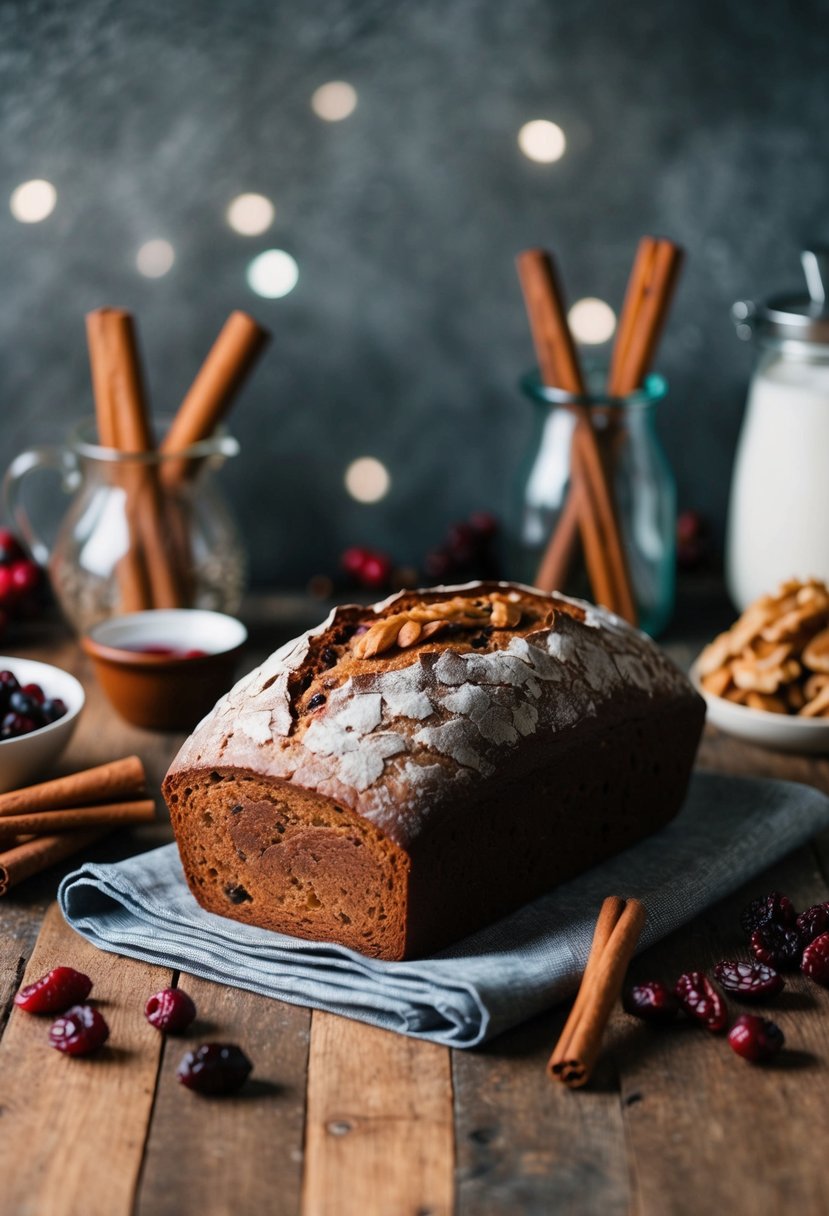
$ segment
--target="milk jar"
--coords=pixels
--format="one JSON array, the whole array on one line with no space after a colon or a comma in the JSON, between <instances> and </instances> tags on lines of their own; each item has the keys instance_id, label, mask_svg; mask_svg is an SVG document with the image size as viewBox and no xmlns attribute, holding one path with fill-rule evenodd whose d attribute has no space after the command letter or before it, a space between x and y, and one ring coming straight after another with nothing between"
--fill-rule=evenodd
<instances>
[{"instance_id":1,"label":"milk jar","mask_svg":"<svg viewBox=\"0 0 829 1216\"><path fill-rule=\"evenodd\" d=\"M740 610L788 578L818 577L829 582L829 300L829 251L810 250L801 255L810 294L775 297L759 307L741 301L732 311L740 336L755 341L758 355L737 452L730 497L726 544L726 574L729 593Z\"/></svg>"}]
</instances>

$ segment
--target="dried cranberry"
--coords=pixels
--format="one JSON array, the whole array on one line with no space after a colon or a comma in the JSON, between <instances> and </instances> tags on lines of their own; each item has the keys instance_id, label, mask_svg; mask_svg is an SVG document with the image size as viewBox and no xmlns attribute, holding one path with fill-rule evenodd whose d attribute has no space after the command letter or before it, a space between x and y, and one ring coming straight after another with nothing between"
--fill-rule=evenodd
<instances>
[{"instance_id":1,"label":"dried cranberry","mask_svg":"<svg viewBox=\"0 0 829 1216\"><path fill-rule=\"evenodd\" d=\"M44 719L47 724L58 720L67 714L67 707L64 701L59 698L53 698L43 701L41 708L41 712Z\"/></svg>"},{"instance_id":2,"label":"dried cranberry","mask_svg":"<svg viewBox=\"0 0 829 1216\"><path fill-rule=\"evenodd\" d=\"M45 695L40 685L34 683L30 683L21 687L20 691L41 706L45 699Z\"/></svg>"},{"instance_id":3,"label":"dried cranberry","mask_svg":"<svg viewBox=\"0 0 829 1216\"><path fill-rule=\"evenodd\" d=\"M164 1033L176 1034L186 1029L196 1017L196 1007L190 996L181 989L166 988L150 997L145 1005L145 1015L150 1024Z\"/></svg>"},{"instance_id":4,"label":"dried cranberry","mask_svg":"<svg viewBox=\"0 0 829 1216\"><path fill-rule=\"evenodd\" d=\"M177 1069L177 1078L183 1085L202 1094L219 1095L231 1093L241 1088L252 1069L252 1064L241 1049L233 1044L205 1043L184 1055Z\"/></svg>"},{"instance_id":5,"label":"dried cranberry","mask_svg":"<svg viewBox=\"0 0 829 1216\"><path fill-rule=\"evenodd\" d=\"M326 703L326 696L322 693L316 693L309 699L307 708L310 710L314 710L319 708Z\"/></svg>"},{"instance_id":6,"label":"dried cranberry","mask_svg":"<svg viewBox=\"0 0 829 1216\"><path fill-rule=\"evenodd\" d=\"M756 928L750 938L751 949L758 961L777 969L794 970L800 966L803 948L800 937L796 929L786 929L772 921L767 921Z\"/></svg>"},{"instance_id":7,"label":"dried cranberry","mask_svg":"<svg viewBox=\"0 0 829 1216\"><path fill-rule=\"evenodd\" d=\"M651 1023L663 1025L673 1021L679 1010L679 1003L675 994L661 981L653 980L633 987L626 992L623 1001L624 1008L630 1014Z\"/></svg>"},{"instance_id":8,"label":"dried cranberry","mask_svg":"<svg viewBox=\"0 0 829 1216\"><path fill-rule=\"evenodd\" d=\"M338 656L336 650L329 646L327 646L321 651L320 660L326 669L335 665L338 660Z\"/></svg>"},{"instance_id":9,"label":"dried cranberry","mask_svg":"<svg viewBox=\"0 0 829 1216\"><path fill-rule=\"evenodd\" d=\"M829 930L829 903L821 903L811 907L799 915L797 919L797 928L804 946L812 942L815 938Z\"/></svg>"},{"instance_id":10,"label":"dried cranberry","mask_svg":"<svg viewBox=\"0 0 829 1216\"><path fill-rule=\"evenodd\" d=\"M83 1001L88 997L93 985L89 977L70 967L58 966L31 984L21 989L14 998L15 1005L27 1012L37 1014L49 1014L61 1012Z\"/></svg>"},{"instance_id":11,"label":"dried cranberry","mask_svg":"<svg viewBox=\"0 0 829 1216\"><path fill-rule=\"evenodd\" d=\"M727 1022L727 1008L721 996L702 972L689 972L682 975L677 982L674 991L681 1006L687 1014L704 1025L712 1032L717 1033L725 1029Z\"/></svg>"},{"instance_id":12,"label":"dried cranberry","mask_svg":"<svg viewBox=\"0 0 829 1216\"><path fill-rule=\"evenodd\" d=\"M803 973L816 982L829 988L829 933L824 933L813 940L804 951L801 966Z\"/></svg>"},{"instance_id":13,"label":"dried cranberry","mask_svg":"<svg viewBox=\"0 0 829 1216\"><path fill-rule=\"evenodd\" d=\"M768 894L752 901L743 911L740 918L741 925L748 938L760 925L771 922L786 928L793 927L796 921L796 912L790 900L784 895L777 891L773 891Z\"/></svg>"},{"instance_id":14,"label":"dried cranberry","mask_svg":"<svg viewBox=\"0 0 829 1216\"><path fill-rule=\"evenodd\" d=\"M785 982L780 974L772 968L760 962L754 962L723 960L716 965L714 972L717 982L728 992L748 1001L759 1000L776 995L783 989Z\"/></svg>"},{"instance_id":15,"label":"dried cranberry","mask_svg":"<svg viewBox=\"0 0 829 1216\"><path fill-rule=\"evenodd\" d=\"M58 1050L73 1056L86 1055L99 1049L109 1037L109 1028L101 1013L96 1009L86 1005L78 1005L69 1009L53 1023L49 1033L50 1044Z\"/></svg>"},{"instance_id":16,"label":"dried cranberry","mask_svg":"<svg viewBox=\"0 0 829 1216\"><path fill-rule=\"evenodd\" d=\"M774 1022L754 1015L746 1014L739 1017L730 1031L728 1037L729 1044L737 1054L752 1062L761 1062L769 1059L780 1051L784 1043L784 1034Z\"/></svg>"}]
</instances>

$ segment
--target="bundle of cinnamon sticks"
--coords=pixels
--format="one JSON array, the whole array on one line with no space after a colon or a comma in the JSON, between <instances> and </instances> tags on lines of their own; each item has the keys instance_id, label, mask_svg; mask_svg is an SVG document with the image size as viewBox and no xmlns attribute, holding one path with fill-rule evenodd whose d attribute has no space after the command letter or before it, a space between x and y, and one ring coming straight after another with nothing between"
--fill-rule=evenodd
<instances>
[{"instance_id":1,"label":"bundle of cinnamon sticks","mask_svg":"<svg viewBox=\"0 0 829 1216\"><path fill-rule=\"evenodd\" d=\"M147 795L146 777L142 763L136 755L53 780L0 795L0 897L27 878L82 850L118 827L153 822L156 804Z\"/></svg>"},{"instance_id":2,"label":"bundle of cinnamon sticks","mask_svg":"<svg viewBox=\"0 0 829 1216\"><path fill-rule=\"evenodd\" d=\"M177 455L210 436L223 418L270 336L254 319L239 310L230 316L196 377L160 447L156 447L140 363L135 325L130 314L122 309L102 308L87 315L87 334L99 439L102 447L136 458L113 462L110 479L124 491L128 546L117 568L121 611L188 606L192 598L192 573L185 508L178 490L193 474L198 462ZM152 460L156 452L166 459Z\"/></svg>"},{"instance_id":3,"label":"bundle of cinnamon sticks","mask_svg":"<svg viewBox=\"0 0 829 1216\"><path fill-rule=\"evenodd\" d=\"M580 534L589 578L595 599L635 625L637 612L624 544L613 496L613 418L599 437L591 417L586 383L568 321L561 280L552 255L540 249L524 251L516 260L543 384L564 391L575 418L571 457L570 493L545 550L534 581L544 591L564 590ZM641 386L653 359L682 263L682 251L669 240L647 236L640 241L629 281L611 358L607 388L608 399L620 401Z\"/></svg>"}]
</instances>

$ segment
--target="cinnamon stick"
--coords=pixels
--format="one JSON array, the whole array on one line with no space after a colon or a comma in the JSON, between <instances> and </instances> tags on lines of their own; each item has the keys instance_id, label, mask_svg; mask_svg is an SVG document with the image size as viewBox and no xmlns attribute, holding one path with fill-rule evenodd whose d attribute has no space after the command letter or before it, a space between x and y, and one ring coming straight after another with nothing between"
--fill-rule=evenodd
<instances>
[{"instance_id":1,"label":"cinnamon stick","mask_svg":"<svg viewBox=\"0 0 829 1216\"><path fill-rule=\"evenodd\" d=\"M86 315L86 329L99 441L101 445L111 450L119 450L116 401L117 359L112 340L114 331L112 309L98 309ZM152 600L148 574L141 549L135 521L127 516L129 536L127 551L117 564L117 576L122 610L126 612L140 611L151 606ZM114 461L109 475L115 485L125 485L124 469Z\"/></svg>"},{"instance_id":2,"label":"cinnamon stick","mask_svg":"<svg viewBox=\"0 0 829 1216\"><path fill-rule=\"evenodd\" d=\"M579 991L563 1031L548 1063L547 1069L549 1077L574 1089L587 1084L600 1053L602 1038L612 1010L619 997L627 968L633 956L646 919L645 907L637 899L628 899L620 909L621 900L612 896L603 903L597 923L592 946Z\"/></svg>"},{"instance_id":3,"label":"cinnamon stick","mask_svg":"<svg viewBox=\"0 0 829 1216\"><path fill-rule=\"evenodd\" d=\"M92 373L94 386L105 385L109 403L103 407L104 429L112 441L109 445L128 455L142 456L155 450L142 379L135 328L131 315L123 309L99 309L88 317L88 332L92 334L91 357L102 362L103 368ZM129 570L143 560L148 587L140 607L168 608L181 606L186 600L167 539L169 532L164 523L164 512L155 469L149 464L137 460L123 463L117 469L127 494L126 513L130 542L125 564ZM136 610L131 602L124 605L128 610Z\"/></svg>"},{"instance_id":4,"label":"cinnamon stick","mask_svg":"<svg viewBox=\"0 0 829 1216\"><path fill-rule=\"evenodd\" d=\"M155 815L155 804L152 799L138 801L103 804L92 806L50 810L0 817L0 847L7 845L17 837L30 834L38 835L44 832L55 834L100 827L113 828L154 821Z\"/></svg>"},{"instance_id":5,"label":"cinnamon stick","mask_svg":"<svg viewBox=\"0 0 829 1216\"><path fill-rule=\"evenodd\" d=\"M613 396L626 396L640 386L651 364L664 327L673 293L679 276L684 256L681 248L665 238L656 240L648 256L644 256L638 283L639 299L635 322L610 387Z\"/></svg>"},{"instance_id":6,"label":"cinnamon stick","mask_svg":"<svg viewBox=\"0 0 829 1216\"><path fill-rule=\"evenodd\" d=\"M26 842L8 850L0 852L0 896L4 895L17 884L93 844L107 834L109 829L105 828L58 835L43 836Z\"/></svg>"},{"instance_id":7,"label":"cinnamon stick","mask_svg":"<svg viewBox=\"0 0 829 1216\"><path fill-rule=\"evenodd\" d=\"M108 803L140 797L146 793L146 778L143 764L136 755L80 771L70 775L0 794L0 817L10 816L87 806L97 803Z\"/></svg>"},{"instance_id":8,"label":"cinnamon stick","mask_svg":"<svg viewBox=\"0 0 829 1216\"><path fill-rule=\"evenodd\" d=\"M608 393L617 397L624 394L622 373L634 333L641 322L641 309L643 297L652 274L653 263L657 247L656 239L647 235L640 239L629 277L612 349L608 375Z\"/></svg>"},{"instance_id":9,"label":"cinnamon stick","mask_svg":"<svg viewBox=\"0 0 829 1216\"><path fill-rule=\"evenodd\" d=\"M576 501L580 506L578 518L591 585L596 599L635 623L635 607L622 544L609 487L588 408L574 403L571 407L578 421L573 436L572 475L582 481L582 490ZM544 250L528 250L518 256L517 264L542 378L548 386L559 387L574 395L584 395L586 390L574 342L567 323L561 287L553 260ZM545 554L540 570L554 565L553 554Z\"/></svg>"},{"instance_id":10,"label":"cinnamon stick","mask_svg":"<svg viewBox=\"0 0 829 1216\"><path fill-rule=\"evenodd\" d=\"M270 338L270 333L243 311L235 311L230 315L186 395L161 446L161 452L169 456L182 451L211 435L228 410L232 402ZM190 470L187 461L165 460L162 471L164 485L174 486L186 478Z\"/></svg>"}]
</instances>

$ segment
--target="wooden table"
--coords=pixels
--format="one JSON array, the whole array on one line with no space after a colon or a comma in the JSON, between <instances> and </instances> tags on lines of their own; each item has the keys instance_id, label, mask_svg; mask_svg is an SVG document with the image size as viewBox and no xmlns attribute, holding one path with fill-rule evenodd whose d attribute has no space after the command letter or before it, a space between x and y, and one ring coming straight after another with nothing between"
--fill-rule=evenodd
<instances>
[{"instance_id":1,"label":"wooden table","mask_svg":"<svg viewBox=\"0 0 829 1216\"><path fill-rule=\"evenodd\" d=\"M527 1213L623 1214L723 1213L809 1216L829 1210L822 1143L829 1120L829 993L795 976L775 1008L790 1047L774 1066L754 1068L733 1055L725 1042L686 1023L658 1033L617 1012L601 1064L590 1090L572 1093L550 1084L543 1067L567 1011L555 1009L474 1052L455 1051L188 977L183 982L198 1004L200 1037L237 1040L256 1064L254 1078L236 1099L206 1100L183 1090L174 1078L182 1041L162 1040L141 1013L148 994L177 980L170 971L98 952L65 927L53 901L59 874L53 871L12 892L0 908L0 1216L328 1216L510 1216ZM801 907L829 898L829 834L786 860L634 962L635 975L671 978L691 967L707 968L742 948L736 913L750 896L778 887ZM110 1044L97 1059L69 1061L44 1043L48 1023L9 1009L22 977L33 978L61 962L91 973L112 1031ZM19 651L76 670L88 686L89 702L63 767L67 771L135 751L143 757L155 789L179 740L129 729L104 704L75 645L53 628L33 635ZM775 756L711 733L704 742L700 763L721 771L791 777L829 790L829 761ZM296 606L262 598L251 607L253 662L285 636ZM98 857L122 856L169 839L169 827L161 824L99 845ZM698 612L672 648L685 661L723 618Z\"/></svg>"}]
</instances>

